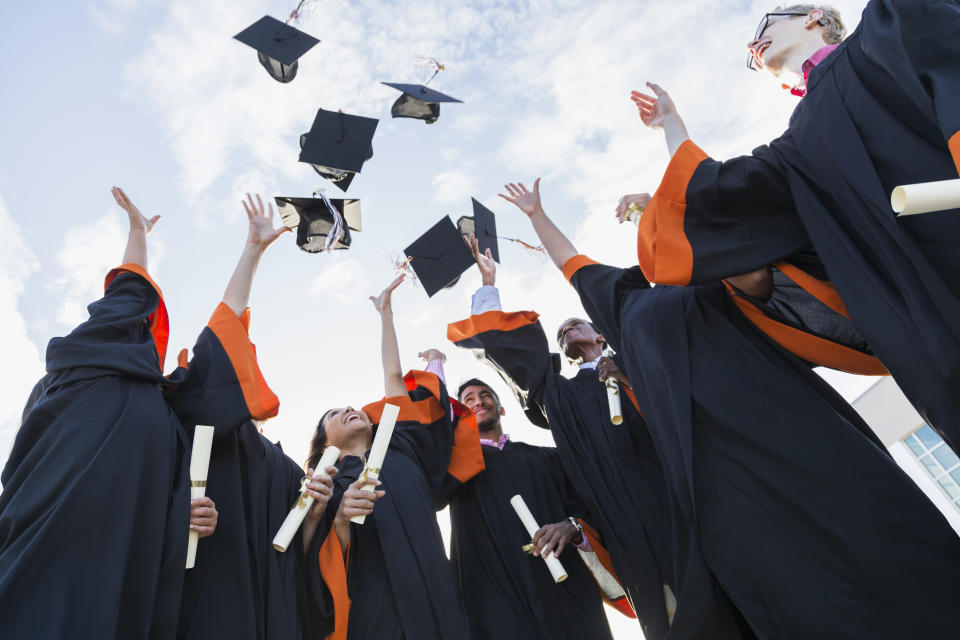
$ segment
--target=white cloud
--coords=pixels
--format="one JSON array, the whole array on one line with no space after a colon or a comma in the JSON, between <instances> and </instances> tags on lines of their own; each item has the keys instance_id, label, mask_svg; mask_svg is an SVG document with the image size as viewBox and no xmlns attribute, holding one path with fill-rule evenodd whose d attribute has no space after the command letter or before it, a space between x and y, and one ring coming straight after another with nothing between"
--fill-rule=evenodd
<instances>
[{"instance_id":1,"label":"white cloud","mask_svg":"<svg viewBox=\"0 0 960 640\"><path fill-rule=\"evenodd\" d=\"M433 197L434 201L441 204L445 204L462 203L465 198L465 194L472 194L475 190L475 184L473 178L465 172L458 170L452 170L440 173L435 176L432 183L434 188Z\"/></svg>"},{"instance_id":2,"label":"white cloud","mask_svg":"<svg viewBox=\"0 0 960 640\"><path fill-rule=\"evenodd\" d=\"M7 363L0 371L0 452L0 467L7 456L19 424L21 410L34 384L43 374L45 369L40 350L30 339L27 332L27 325L19 305L30 276L38 270L39 262L24 240L20 227L8 210L0 195L0 328L0 347Z\"/></svg>"}]
</instances>

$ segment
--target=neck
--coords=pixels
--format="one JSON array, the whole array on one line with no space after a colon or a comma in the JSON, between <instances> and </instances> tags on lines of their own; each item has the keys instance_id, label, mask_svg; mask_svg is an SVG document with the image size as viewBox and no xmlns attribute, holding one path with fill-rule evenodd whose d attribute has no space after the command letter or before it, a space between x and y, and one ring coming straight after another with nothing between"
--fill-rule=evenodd
<instances>
[{"instance_id":1,"label":"neck","mask_svg":"<svg viewBox=\"0 0 960 640\"><path fill-rule=\"evenodd\" d=\"M603 349L601 345L595 343L591 343L583 347L580 351L583 363L591 362L602 356L603 352Z\"/></svg>"},{"instance_id":2,"label":"neck","mask_svg":"<svg viewBox=\"0 0 960 640\"><path fill-rule=\"evenodd\" d=\"M803 43L796 46L786 55L783 63L778 71L774 74L782 83L792 86L800 86L804 85L803 70L803 65L815 52L827 45L818 31L813 31Z\"/></svg>"},{"instance_id":3,"label":"neck","mask_svg":"<svg viewBox=\"0 0 960 640\"><path fill-rule=\"evenodd\" d=\"M497 423L488 429L481 430L478 432L480 438L496 441L502 436L502 426L498 420Z\"/></svg>"},{"instance_id":4,"label":"neck","mask_svg":"<svg viewBox=\"0 0 960 640\"><path fill-rule=\"evenodd\" d=\"M345 443L340 447L341 451L340 459L349 456L363 457L369 449L371 445L369 439L363 437L352 440Z\"/></svg>"}]
</instances>

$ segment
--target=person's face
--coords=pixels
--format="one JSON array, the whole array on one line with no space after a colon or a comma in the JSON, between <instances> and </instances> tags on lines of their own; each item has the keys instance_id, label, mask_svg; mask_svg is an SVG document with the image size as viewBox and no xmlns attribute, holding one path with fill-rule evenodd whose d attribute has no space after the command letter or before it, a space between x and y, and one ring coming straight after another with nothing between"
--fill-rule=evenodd
<instances>
[{"instance_id":1,"label":"person's face","mask_svg":"<svg viewBox=\"0 0 960 640\"><path fill-rule=\"evenodd\" d=\"M369 443L372 438L372 423L368 415L362 411L356 410L351 407L331 410L324 421L327 438L327 443L342 448L344 444L354 441L358 438L365 437Z\"/></svg>"},{"instance_id":2,"label":"person's face","mask_svg":"<svg viewBox=\"0 0 960 640\"><path fill-rule=\"evenodd\" d=\"M475 385L464 388L459 401L467 406L476 416L479 431L483 432L493 430L499 423L500 417L504 412L492 390L485 386Z\"/></svg>"},{"instance_id":3,"label":"person's face","mask_svg":"<svg viewBox=\"0 0 960 640\"><path fill-rule=\"evenodd\" d=\"M755 36L747 45L751 56L751 68L768 72L775 76L779 76L791 54L800 48L808 47L809 39L809 28L822 17L822 12L816 10L809 14L793 15L783 15L767 14L765 25L762 20Z\"/></svg>"},{"instance_id":4,"label":"person's face","mask_svg":"<svg viewBox=\"0 0 960 640\"><path fill-rule=\"evenodd\" d=\"M578 358L582 356L581 350L584 345L596 343L602 343L602 338L587 321L579 318L570 318L561 324L557 332L557 340L565 355L569 358Z\"/></svg>"}]
</instances>

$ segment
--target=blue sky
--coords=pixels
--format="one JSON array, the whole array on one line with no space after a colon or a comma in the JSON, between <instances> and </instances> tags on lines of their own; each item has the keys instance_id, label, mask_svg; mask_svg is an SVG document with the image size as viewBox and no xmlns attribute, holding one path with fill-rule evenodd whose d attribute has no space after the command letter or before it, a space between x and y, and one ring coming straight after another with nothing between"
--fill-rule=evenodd
<instances>
[{"instance_id":1,"label":"blue sky","mask_svg":"<svg viewBox=\"0 0 960 640\"><path fill-rule=\"evenodd\" d=\"M717 158L744 153L782 132L796 99L743 66L745 47L761 14L774 6L754 1L461 2L337 0L315 2L300 27L322 41L302 58L297 80L283 86L261 70L254 52L231 37L266 13L283 19L296 2L240 0L107 0L96 3L2 3L0 17L5 53L0 59L4 90L0 111L0 316L6 365L0 379L0 452L8 451L27 392L43 371L43 346L85 318L85 305L98 297L104 273L121 258L126 224L108 189L120 185L146 214L164 216L151 240L150 268L165 293L172 323L168 370L180 347L190 347L218 301L246 236L241 194L307 196L322 186L332 198L341 194L297 159L299 134L308 130L318 107L381 118L372 157L347 194L362 201L364 225L351 250L330 255L301 253L288 234L265 256L252 296L253 334L267 380L281 398L281 414L263 430L300 461L317 418L330 406L361 405L381 396L377 318L367 300L393 277L389 259L442 216L469 214L471 195L494 210L503 235L534 239L523 215L495 197L505 182L542 178L544 206L583 252L600 261L626 266L635 261L633 228L615 224L612 211L621 194L655 190L668 157L661 135L642 128L627 94L652 79L670 91L694 139ZM396 294L394 304L404 364L417 367L416 352L435 345L448 353L448 381L493 373L445 341L445 323L465 317L480 275L473 268L454 289L428 300L421 288L406 283ZM505 310L535 308L549 333L567 316L583 313L575 295L553 266L510 244L502 248L500 283ZM443 107L438 123L390 119L389 108L397 94L379 81L416 82L424 78L416 56L433 56L448 66L433 85L465 102ZM524 423L516 403L508 399L506 429L514 438L548 444L550 435ZM833 374L829 379L851 398L871 381ZM864 2L835 2L853 29Z\"/></svg>"}]
</instances>

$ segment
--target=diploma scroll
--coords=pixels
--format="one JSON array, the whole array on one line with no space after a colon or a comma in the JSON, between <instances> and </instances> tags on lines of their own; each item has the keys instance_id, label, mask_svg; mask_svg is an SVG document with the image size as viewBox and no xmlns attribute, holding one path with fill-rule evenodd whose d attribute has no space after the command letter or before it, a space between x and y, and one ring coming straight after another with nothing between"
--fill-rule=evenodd
<instances>
[{"instance_id":1,"label":"diploma scroll","mask_svg":"<svg viewBox=\"0 0 960 640\"><path fill-rule=\"evenodd\" d=\"M514 495L509 501L532 539L539 528L539 526L523 499L520 495ZM560 561L551 552L547 555L541 555L556 583L563 582L568 576Z\"/></svg>"},{"instance_id":2,"label":"diploma scroll","mask_svg":"<svg viewBox=\"0 0 960 640\"><path fill-rule=\"evenodd\" d=\"M299 498L291 509L274 538L273 543L274 548L281 552L285 552L294 536L299 529L306 515L314 502L314 498L306 494L306 484L305 480L301 487ZM325 469L330 466L334 466L340 454L340 449L332 445L328 445L324 450L312 477L317 478L326 474Z\"/></svg>"},{"instance_id":3,"label":"diploma scroll","mask_svg":"<svg viewBox=\"0 0 960 640\"><path fill-rule=\"evenodd\" d=\"M611 423L614 425L619 425L623 422L621 401L619 385L616 379L612 377L608 377L604 382L607 392Z\"/></svg>"},{"instance_id":4,"label":"diploma scroll","mask_svg":"<svg viewBox=\"0 0 960 640\"><path fill-rule=\"evenodd\" d=\"M616 379L612 377L608 377L604 382L607 392L611 421L612 425L620 425L623 421L620 388ZM609 347L603 350L603 356L611 358L614 356L614 352Z\"/></svg>"},{"instance_id":5,"label":"diploma scroll","mask_svg":"<svg viewBox=\"0 0 960 640\"><path fill-rule=\"evenodd\" d=\"M362 489L373 491L377 488L374 482L378 479L399 412L399 407L391 404L385 404L377 430L363 474L366 481ZM359 515L351 518L351 522L363 525L365 521L365 516Z\"/></svg>"},{"instance_id":6,"label":"diploma scroll","mask_svg":"<svg viewBox=\"0 0 960 640\"><path fill-rule=\"evenodd\" d=\"M960 208L960 179L949 180L905 185L895 187L891 194L891 205L894 211L900 216L934 212L957 208Z\"/></svg>"},{"instance_id":7,"label":"diploma scroll","mask_svg":"<svg viewBox=\"0 0 960 640\"><path fill-rule=\"evenodd\" d=\"M204 497L209 466L209 462L214 432L214 427L210 426L197 425L195 428L190 463L191 499ZM199 533L191 530L188 536L188 545L186 561L186 569L194 568L199 537Z\"/></svg>"}]
</instances>

